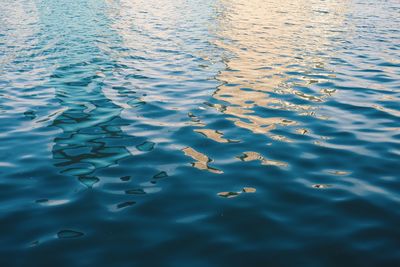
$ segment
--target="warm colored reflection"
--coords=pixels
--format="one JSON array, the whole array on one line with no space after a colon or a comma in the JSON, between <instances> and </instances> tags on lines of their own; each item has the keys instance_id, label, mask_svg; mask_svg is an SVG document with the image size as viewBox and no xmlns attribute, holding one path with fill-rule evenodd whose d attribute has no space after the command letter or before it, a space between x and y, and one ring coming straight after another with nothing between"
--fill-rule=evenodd
<instances>
[{"instance_id":1,"label":"warm colored reflection","mask_svg":"<svg viewBox=\"0 0 400 267\"><path fill-rule=\"evenodd\" d=\"M262 165L270 165L280 167L286 167L289 165L285 162L267 159L260 154L259 153L250 151L251 152L244 152L243 155L239 156L238 158L243 161L247 162L248 161L260 161Z\"/></svg>"},{"instance_id":2,"label":"warm colored reflection","mask_svg":"<svg viewBox=\"0 0 400 267\"><path fill-rule=\"evenodd\" d=\"M215 31L218 38L213 42L225 52L224 63L227 67L216 76L222 83L214 93L212 97L224 104L209 104L221 112L231 116L236 126L247 129L255 133L264 134L286 141L285 137L274 136L269 132L280 126L288 126L297 125L296 121L277 117L273 115L267 117L253 114L254 108L259 107L269 108L271 115L273 110L281 110L295 113L299 116L310 116L319 117L315 112L321 102L336 90L316 88L318 84L328 81L335 74L325 67L328 60L328 53L331 48L331 43L337 33L331 29L339 29L343 21L341 9L347 6L341 1L282 1L234 0L232 1L221 1L217 8L220 13L218 24Z\"/></svg>"},{"instance_id":3,"label":"warm colored reflection","mask_svg":"<svg viewBox=\"0 0 400 267\"><path fill-rule=\"evenodd\" d=\"M207 137L208 138L220 143L229 143L240 142L237 140L231 140L224 138L223 137L223 133L220 132L215 130L209 129L195 129L194 131L199 133Z\"/></svg>"},{"instance_id":4,"label":"warm colored reflection","mask_svg":"<svg viewBox=\"0 0 400 267\"><path fill-rule=\"evenodd\" d=\"M197 151L190 147L187 147L181 150L186 154L184 155L186 155L197 161L192 163L192 166L201 170L205 170L209 171L213 173L220 174L224 172L220 170L215 168L213 168L208 166L208 163L212 161L209 157Z\"/></svg>"}]
</instances>

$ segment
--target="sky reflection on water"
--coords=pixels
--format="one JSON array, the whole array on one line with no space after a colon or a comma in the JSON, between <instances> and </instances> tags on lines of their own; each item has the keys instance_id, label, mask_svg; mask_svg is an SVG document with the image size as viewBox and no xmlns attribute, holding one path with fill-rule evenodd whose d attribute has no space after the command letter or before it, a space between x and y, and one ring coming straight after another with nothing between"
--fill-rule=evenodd
<instances>
[{"instance_id":1,"label":"sky reflection on water","mask_svg":"<svg viewBox=\"0 0 400 267\"><path fill-rule=\"evenodd\" d=\"M40 0L19 0L11 4L2 0L0 7L0 266L229 266L395 266L399 260L399 223L400 97L400 4L396 1L312 1L208 0L203 1L127 0L112 1Z\"/></svg>"}]
</instances>

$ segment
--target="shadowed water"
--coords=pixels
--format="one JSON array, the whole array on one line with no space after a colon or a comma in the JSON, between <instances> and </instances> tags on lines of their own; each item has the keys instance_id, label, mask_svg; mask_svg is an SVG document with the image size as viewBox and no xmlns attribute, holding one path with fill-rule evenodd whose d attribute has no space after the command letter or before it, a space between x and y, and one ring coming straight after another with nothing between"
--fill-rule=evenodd
<instances>
[{"instance_id":1,"label":"shadowed water","mask_svg":"<svg viewBox=\"0 0 400 267\"><path fill-rule=\"evenodd\" d=\"M400 261L400 182L400 3L395 0L308 1L214 0L195 1L135 0L19 0L11 2L0 0L0 266L336 266L397 266Z\"/></svg>"}]
</instances>

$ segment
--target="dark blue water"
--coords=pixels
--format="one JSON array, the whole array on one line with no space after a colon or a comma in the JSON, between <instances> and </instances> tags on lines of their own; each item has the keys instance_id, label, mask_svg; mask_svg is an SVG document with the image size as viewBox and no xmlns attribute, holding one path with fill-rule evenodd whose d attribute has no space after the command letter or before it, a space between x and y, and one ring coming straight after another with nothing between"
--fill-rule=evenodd
<instances>
[{"instance_id":1,"label":"dark blue water","mask_svg":"<svg viewBox=\"0 0 400 267\"><path fill-rule=\"evenodd\" d=\"M299 0L295 1L261 0L20 0L12 1L0 0L0 266L189 266L193 267L256 266L400 266L400 2L396 0Z\"/></svg>"}]
</instances>

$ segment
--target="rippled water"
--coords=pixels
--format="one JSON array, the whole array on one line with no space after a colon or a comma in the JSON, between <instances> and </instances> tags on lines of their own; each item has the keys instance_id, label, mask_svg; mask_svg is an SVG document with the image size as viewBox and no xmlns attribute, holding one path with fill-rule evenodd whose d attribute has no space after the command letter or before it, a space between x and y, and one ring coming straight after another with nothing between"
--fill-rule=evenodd
<instances>
[{"instance_id":1,"label":"rippled water","mask_svg":"<svg viewBox=\"0 0 400 267\"><path fill-rule=\"evenodd\" d=\"M400 176L400 2L396 0L308 0L285 1L239 0L118 0L22 0L0 1L0 266L9 266L397 266L400 261Z\"/></svg>"}]
</instances>

